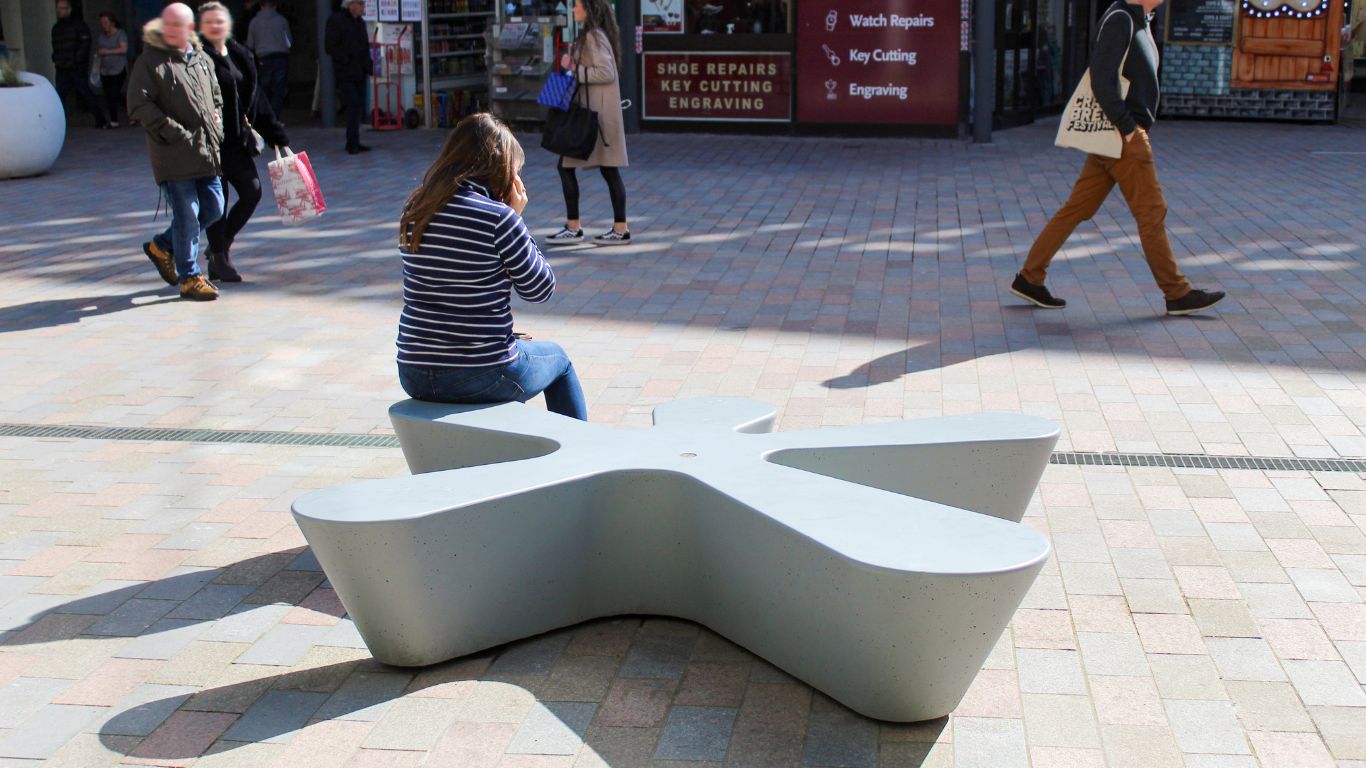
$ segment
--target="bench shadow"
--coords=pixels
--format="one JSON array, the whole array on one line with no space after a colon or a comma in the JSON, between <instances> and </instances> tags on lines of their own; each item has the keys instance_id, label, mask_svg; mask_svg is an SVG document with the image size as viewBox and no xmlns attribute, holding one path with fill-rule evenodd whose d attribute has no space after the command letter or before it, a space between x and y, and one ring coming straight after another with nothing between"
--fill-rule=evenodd
<instances>
[{"instance_id":1,"label":"bench shadow","mask_svg":"<svg viewBox=\"0 0 1366 768\"><path fill-rule=\"evenodd\" d=\"M101 744L112 752L152 763L185 761L261 743L279 743L300 737L309 727L331 721L377 721L393 701L409 698L439 700L458 712L457 721L523 723L506 752L531 758L559 749L570 755L587 746L599 759L589 764L623 768L652 764L659 759L653 739L644 744L632 735L658 733L668 717L662 704L653 723L622 723L622 706L635 711L644 701L612 701L619 684L652 680L668 688L669 698L691 685L694 665L713 672L724 669L743 681L728 701L689 700L687 705L719 707L734 717L727 764L772 763L773 754L785 755L783 764L797 765L825 758L819 751L845 749L843 732L881 734L865 741L868 749L896 750L896 764L914 768L942 755L929 753L948 725L948 717L917 723L883 723L861 717L695 622L651 616L625 615L592 620L431 666L405 669L382 664L358 648L355 659L168 695L158 690L152 699L136 699L113 710L95 729ZM37 613L7 635L6 646L58 641L40 622L53 614L108 616L129 600L151 597L180 603L169 615L194 616L174 623L178 627L269 607L305 605L304 598L247 603L283 578L327 585L309 547L297 547L194 573L179 575L81 597ZM206 610L202 596L235 587L247 597ZM473 748L471 732L451 728L432 741L456 740L447 746ZM139 632L99 635L78 631L81 638L115 640L161 632L156 623ZM520 712L516 719L483 711L473 695ZM183 736L204 729L211 720L220 726L211 742ZM597 717L607 707L617 707L610 719ZM573 656L565 675L558 660ZM27 639L23 630L37 626L39 630Z\"/></svg>"},{"instance_id":2,"label":"bench shadow","mask_svg":"<svg viewBox=\"0 0 1366 768\"><path fill-rule=\"evenodd\" d=\"M377 722L393 701L414 698L443 701L458 713L456 721L522 724L506 748L508 756L542 760L571 759L584 745L599 758L587 764L623 768L651 765L667 759L648 744L643 752L638 738L622 738L624 730L646 735L664 725L665 716L652 723L601 723L596 716L608 698L605 687L589 695L549 695L525 668L548 647L563 650L576 633L618 635L623 624L632 632L646 632L651 621L708 634L708 630L691 622L647 616L623 616L594 620L421 669L391 667L367 658L278 674L151 701L113 715L98 730L100 741L109 750L138 760L175 762L229 752L257 743L279 743L301 736L308 728L330 721ZM917 723L885 723L864 718L732 645L733 652L749 657L730 666L748 666L749 679L768 691L752 695L761 700L778 686L799 691L801 728L780 720L791 713L780 695L767 706L743 711L733 723L726 765L826 764L849 746L841 731L875 731L879 739L865 742L875 761L878 748L895 751L894 765L915 768L943 755L930 755L949 723L948 716ZM205 752L203 742L174 738L175 726L164 738L154 735L130 748L129 735L147 735L147 717L153 712L163 725L176 715L227 714L235 719ZM456 740L447 747L478 749L485 732L462 732L448 726L427 751L439 749L444 738ZM499 713L480 711L471 699L476 693L496 702ZM236 714L233 702L254 701L244 714ZM775 755L790 756L790 762L772 762ZM646 704L643 699L630 702L634 709ZM509 719L508 711L524 713Z\"/></svg>"},{"instance_id":3,"label":"bench shadow","mask_svg":"<svg viewBox=\"0 0 1366 768\"><path fill-rule=\"evenodd\" d=\"M0 334L79 323L83 320L141 307L179 301L179 295L165 295L166 289L147 289L128 294L44 300L15 305L0 307ZM158 297L152 300L137 303L136 299Z\"/></svg>"},{"instance_id":4,"label":"bench shadow","mask_svg":"<svg viewBox=\"0 0 1366 768\"><path fill-rule=\"evenodd\" d=\"M94 625L82 631L82 636L113 639L146 636L190 625L215 621L234 612L268 607L272 602L252 602L252 597L261 591L268 579L255 584L253 574L270 573L272 577L284 572L321 572L307 547L299 547L242 560L229 566L176 575L82 596L56 606L38 611L16 626L0 625L1 646L19 646L50 642L55 638L41 627L45 618L53 616L100 616ZM123 630L118 626L123 620L117 611L134 598L146 600L177 601L179 605L140 630Z\"/></svg>"}]
</instances>

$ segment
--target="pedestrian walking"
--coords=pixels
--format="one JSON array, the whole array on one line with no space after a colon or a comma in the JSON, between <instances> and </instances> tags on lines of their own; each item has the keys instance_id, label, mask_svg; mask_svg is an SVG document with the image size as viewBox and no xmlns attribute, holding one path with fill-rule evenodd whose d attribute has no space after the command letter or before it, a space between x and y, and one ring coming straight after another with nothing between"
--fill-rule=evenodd
<instances>
[{"instance_id":1,"label":"pedestrian walking","mask_svg":"<svg viewBox=\"0 0 1366 768\"><path fill-rule=\"evenodd\" d=\"M173 3L143 29L144 50L135 62L129 78L128 115L145 129L153 176L168 201L172 219L170 227L142 246L144 251L166 283L179 286L181 298L201 301L217 299L218 291L201 273L197 261L201 231L221 218L224 203L221 182L220 149L225 139L221 120L223 100L213 64L194 31L194 15L184 3Z\"/></svg>"},{"instance_id":2,"label":"pedestrian walking","mask_svg":"<svg viewBox=\"0 0 1366 768\"><path fill-rule=\"evenodd\" d=\"M549 238L551 244L579 243L584 240L579 207L580 190L576 170L598 168L607 184L615 223L610 231L594 238L596 245L610 246L630 244L631 238L626 212L627 195L620 169L629 165L628 161L618 69L620 62L620 35L611 0L574 0L573 15L581 31L568 53L563 56L560 65L580 79L579 103L598 113L600 131L597 146L586 161L561 156L558 166L566 207L566 223L561 230Z\"/></svg>"},{"instance_id":3,"label":"pedestrian walking","mask_svg":"<svg viewBox=\"0 0 1366 768\"><path fill-rule=\"evenodd\" d=\"M278 11L275 0L263 0L259 4L259 9L249 23L246 45L254 54L258 65L259 83L273 114L279 118L283 118L287 92L289 56L292 45L289 23Z\"/></svg>"},{"instance_id":4,"label":"pedestrian walking","mask_svg":"<svg viewBox=\"0 0 1366 768\"><path fill-rule=\"evenodd\" d=\"M506 125L485 112L464 117L450 133L439 155L405 205L399 228L404 304L399 323L397 362L401 386L414 399L453 403L525 402L544 392L549 411L586 421L587 411L581 386L569 357L560 345L521 338L513 330L511 292L532 303L547 302L555 289L555 276L521 218L529 197L520 176L525 152Z\"/></svg>"},{"instance_id":5,"label":"pedestrian walking","mask_svg":"<svg viewBox=\"0 0 1366 768\"><path fill-rule=\"evenodd\" d=\"M365 105L366 80L373 68L370 43L362 16L364 9L364 0L342 0L341 8L329 17L325 29L325 51L332 60L335 80L345 106L346 122L346 151L351 154L369 151L369 147L360 143L359 131Z\"/></svg>"},{"instance_id":6,"label":"pedestrian walking","mask_svg":"<svg viewBox=\"0 0 1366 768\"><path fill-rule=\"evenodd\" d=\"M119 117L120 105L124 100L124 88L126 83L128 59L128 40L127 35L118 19L111 13L105 12L99 16L100 33L96 40L96 54L99 58L99 69L104 105L111 128L120 127Z\"/></svg>"},{"instance_id":7,"label":"pedestrian walking","mask_svg":"<svg viewBox=\"0 0 1366 768\"><path fill-rule=\"evenodd\" d=\"M223 100L222 116L224 139L220 155L221 175L225 205L229 186L237 195L237 200L220 219L207 227L208 245L207 264L210 281L241 282L242 278L231 261L230 252L234 240L250 219L262 196L262 185L255 158L263 148L255 141L258 134L265 145L281 148L288 146L287 133L258 89L258 73L249 50L232 38L233 22L229 11L222 3L214 1L200 5L200 34L213 64Z\"/></svg>"},{"instance_id":8,"label":"pedestrian walking","mask_svg":"<svg viewBox=\"0 0 1366 768\"><path fill-rule=\"evenodd\" d=\"M1012 293L1042 308L1063 308L1066 302L1045 288L1046 271L1054 256L1081 222L1091 219L1117 184L1136 220L1143 251L1153 276L1164 295L1168 315L1186 315L1207 310L1224 298L1224 292L1194 289L1178 267L1167 236L1165 223L1168 207L1156 172L1153 149L1148 132L1154 125L1159 100L1158 53L1149 28L1149 17L1164 0L1116 1L1105 13L1089 63L1094 97L1109 120L1123 136L1122 154L1118 159L1089 154L1069 198L1039 234L1010 289ZM1121 76L1130 83L1126 97L1121 90Z\"/></svg>"},{"instance_id":9,"label":"pedestrian walking","mask_svg":"<svg viewBox=\"0 0 1366 768\"><path fill-rule=\"evenodd\" d=\"M52 60L56 75L56 89L64 105L73 92L82 107L93 115L96 129L109 127L102 108L92 92L91 75L92 34L86 23L73 15L70 0L56 0L55 8L58 19L51 31Z\"/></svg>"}]
</instances>

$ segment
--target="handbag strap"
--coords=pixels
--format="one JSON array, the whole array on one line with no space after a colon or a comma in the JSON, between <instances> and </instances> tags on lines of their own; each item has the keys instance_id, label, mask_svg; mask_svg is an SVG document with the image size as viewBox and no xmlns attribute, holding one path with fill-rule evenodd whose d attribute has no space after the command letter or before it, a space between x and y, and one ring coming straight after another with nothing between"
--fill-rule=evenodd
<instances>
[{"instance_id":1,"label":"handbag strap","mask_svg":"<svg viewBox=\"0 0 1366 768\"><path fill-rule=\"evenodd\" d=\"M585 86L592 85L587 82L586 75L586 69L580 65L575 71L583 70L582 76L578 76L574 97L574 101L577 102L578 91L580 86ZM599 136L604 148L610 148L611 146L607 141L604 134L600 130ZM586 96L586 101L588 101L586 108L591 111L591 97Z\"/></svg>"}]
</instances>

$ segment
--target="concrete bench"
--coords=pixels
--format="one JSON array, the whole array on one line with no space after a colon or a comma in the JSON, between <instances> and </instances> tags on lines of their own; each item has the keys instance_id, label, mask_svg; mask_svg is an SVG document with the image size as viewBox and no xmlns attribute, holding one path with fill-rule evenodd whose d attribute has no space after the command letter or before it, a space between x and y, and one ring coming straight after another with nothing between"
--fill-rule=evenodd
<instances>
[{"instance_id":1,"label":"concrete bench","mask_svg":"<svg viewBox=\"0 0 1366 768\"><path fill-rule=\"evenodd\" d=\"M896 722L945 716L957 705L1050 553L1047 538L1019 522L1059 435L1052 422L1016 414L971 415L773 434L774 408L749 400L696 398L657 407L652 430L615 430L514 404L475 407L402 401L389 410L413 477L356 483L311 493L293 504L294 516L374 657L393 666L425 666L601 616L656 613L697 621L864 715Z\"/></svg>"}]
</instances>

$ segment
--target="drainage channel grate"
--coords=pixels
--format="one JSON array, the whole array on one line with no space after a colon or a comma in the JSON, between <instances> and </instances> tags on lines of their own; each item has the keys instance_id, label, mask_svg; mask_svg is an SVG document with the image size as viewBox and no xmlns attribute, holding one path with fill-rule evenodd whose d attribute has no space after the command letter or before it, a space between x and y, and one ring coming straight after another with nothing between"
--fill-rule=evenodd
<instances>
[{"instance_id":1,"label":"drainage channel grate","mask_svg":"<svg viewBox=\"0 0 1366 768\"><path fill-rule=\"evenodd\" d=\"M1051 463L1062 465L1221 469L1242 469L1268 471L1298 471L1366 473L1366 460L1358 459L1236 456L1196 454L1145 454L1123 453L1056 452L1051 458Z\"/></svg>"},{"instance_id":2,"label":"drainage channel grate","mask_svg":"<svg viewBox=\"0 0 1366 768\"><path fill-rule=\"evenodd\" d=\"M363 448L399 448L398 438L392 435L344 433L312 433L277 431L158 428L101 427L70 425L37 425L0 423L0 437L63 438L103 440L170 442L183 442Z\"/></svg>"},{"instance_id":3,"label":"drainage channel grate","mask_svg":"<svg viewBox=\"0 0 1366 768\"><path fill-rule=\"evenodd\" d=\"M280 431L108 427L0 423L0 437L55 438L101 440L342 447L351 448L398 448L400 443L394 435L345 433L309 433ZM1301 471L1366 473L1366 459L1229 456L1197 454L1159 454L1080 452L1054 452L1050 463L1058 465L1259 470L1264 471Z\"/></svg>"}]
</instances>

